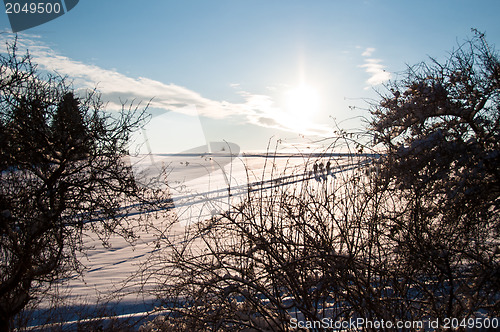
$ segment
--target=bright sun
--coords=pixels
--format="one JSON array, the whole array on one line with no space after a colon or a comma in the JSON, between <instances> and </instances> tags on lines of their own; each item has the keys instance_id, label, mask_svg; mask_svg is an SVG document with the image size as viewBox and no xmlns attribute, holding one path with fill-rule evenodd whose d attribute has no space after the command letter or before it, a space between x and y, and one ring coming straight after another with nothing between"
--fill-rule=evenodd
<instances>
[{"instance_id":1,"label":"bright sun","mask_svg":"<svg viewBox=\"0 0 500 332\"><path fill-rule=\"evenodd\" d=\"M286 97L286 109L289 115L292 116L297 123L305 121L310 123L311 119L311 116L315 114L319 109L320 99L317 90L312 87L308 85L300 85L295 88L287 92Z\"/></svg>"}]
</instances>

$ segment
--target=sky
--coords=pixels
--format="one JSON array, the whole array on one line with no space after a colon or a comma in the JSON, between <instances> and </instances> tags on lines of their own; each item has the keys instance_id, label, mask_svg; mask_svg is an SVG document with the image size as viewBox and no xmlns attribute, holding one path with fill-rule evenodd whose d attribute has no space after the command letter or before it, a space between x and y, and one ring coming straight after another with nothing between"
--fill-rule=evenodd
<instances>
[{"instance_id":1,"label":"sky","mask_svg":"<svg viewBox=\"0 0 500 332\"><path fill-rule=\"evenodd\" d=\"M428 60L430 56L441 60L462 42L473 35L471 28L484 32L490 45L500 45L500 1L492 0L423 0L419 1L393 0L338 1L334 0L224 0L182 1L160 0L141 1L133 0L81 0L76 7L57 19L18 33L19 46L28 49L40 67L70 77L77 90L98 88L109 112L117 112L122 102L147 107L153 118L136 137L147 138L151 152L179 152L211 142L225 141L237 144L242 151L265 151L270 141L279 141L281 149L301 150L311 148L316 141L333 136L336 129L362 130L370 116L368 109L384 90L384 83L400 78L406 66ZM14 39L7 15L4 11L0 16L0 40L3 53L5 43Z\"/></svg>"}]
</instances>

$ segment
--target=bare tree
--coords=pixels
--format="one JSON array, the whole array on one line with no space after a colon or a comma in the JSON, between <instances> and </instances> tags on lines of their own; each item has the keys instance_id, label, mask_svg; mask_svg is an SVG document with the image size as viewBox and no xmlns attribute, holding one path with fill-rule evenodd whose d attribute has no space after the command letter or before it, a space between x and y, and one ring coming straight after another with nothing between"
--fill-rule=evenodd
<instances>
[{"instance_id":1,"label":"bare tree","mask_svg":"<svg viewBox=\"0 0 500 332\"><path fill-rule=\"evenodd\" d=\"M78 97L63 77L38 70L29 53L19 56L15 43L8 47L8 54L0 57L0 124L2 144L0 150L0 330L8 330L11 319L28 304L49 289L51 284L82 269L76 253L84 249L83 234L89 230L100 236L104 242L109 234L119 234L132 242L135 236L133 226L128 223L127 214L132 211L136 212L166 203L162 193L137 186L130 165L126 163L127 145L130 133L144 123L147 116L136 107L124 108L113 116L109 113L105 113L98 94L92 91L83 97Z\"/></svg>"},{"instance_id":2,"label":"bare tree","mask_svg":"<svg viewBox=\"0 0 500 332\"><path fill-rule=\"evenodd\" d=\"M328 323L358 317L389 317L390 309L380 303L384 287L373 288L372 283L390 282L380 277L390 253L388 248L379 242L377 218L380 209L390 197L383 192L375 193L375 178L365 165L367 156L354 156L308 162L305 169L295 168L275 173L275 177L265 182L274 184L269 187L262 185L249 189L245 201L219 216L193 226L181 240L163 243L164 251L159 251L142 270L142 279L159 278L164 281L156 292L170 314L160 316L150 327L182 331L192 330L211 331L292 331L294 321L324 322ZM329 174L310 174L313 165L329 164ZM303 174L300 181L287 181L291 175Z\"/></svg>"}]
</instances>

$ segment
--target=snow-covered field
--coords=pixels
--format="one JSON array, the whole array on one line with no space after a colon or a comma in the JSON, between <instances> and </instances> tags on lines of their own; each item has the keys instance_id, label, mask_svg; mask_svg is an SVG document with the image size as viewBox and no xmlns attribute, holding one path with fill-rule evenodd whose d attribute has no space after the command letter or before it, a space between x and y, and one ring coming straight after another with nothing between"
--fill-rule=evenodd
<instances>
[{"instance_id":1,"label":"snow-covered field","mask_svg":"<svg viewBox=\"0 0 500 332\"><path fill-rule=\"evenodd\" d=\"M307 178L319 180L328 173L334 174L338 169L323 169L321 175L313 164L319 160L317 156L308 156L284 154L270 156L255 154L247 156L241 154L236 157L225 154L192 153L180 155L154 155L143 159L143 164L135 170L154 177L155 165L167 166L169 170L167 179L175 206L166 218L153 219L150 231L143 228L136 243L132 245L119 236L110 239L110 247L104 248L98 238L89 233L85 238L85 245L90 248L82 260L87 269L82 277L76 276L60 285L59 292L65 295L66 318L70 321L78 318L82 304L91 307L108 303L108 308L116 315L128 315L147 312L154 309L154 297L147 291L155 288L155 280L145 281L136 276L136 272L152 253L162 248L158 246L158 236L176 237L183 234L185 227L218 213L242 200L247 190L260 190L273 186L299 182ZM167 227L174 216L179 220L172 228ZM323 156L322 161L333 157L340 161L342 156ZM283 175L285 169L290 171Z\"/></svg>"}]
</instances>

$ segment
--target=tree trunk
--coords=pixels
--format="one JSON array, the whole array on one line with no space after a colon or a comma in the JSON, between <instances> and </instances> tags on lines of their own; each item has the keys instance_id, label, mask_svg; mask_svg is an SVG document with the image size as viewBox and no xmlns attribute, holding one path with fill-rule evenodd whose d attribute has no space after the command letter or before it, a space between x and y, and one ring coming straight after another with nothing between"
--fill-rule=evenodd
<instances>
[{"instance_id":1,"label":"tree trunk","mask_svg":"<svg viewBox=\"0 0 500 332\"><path fill-rule=\"evenodd\" d=\"M10 330L10 324L11 320L10 317L5 317L7 316L3 313L1 314L0 315L0 332L9 332Z\"/></svg>"}]
</instances>

